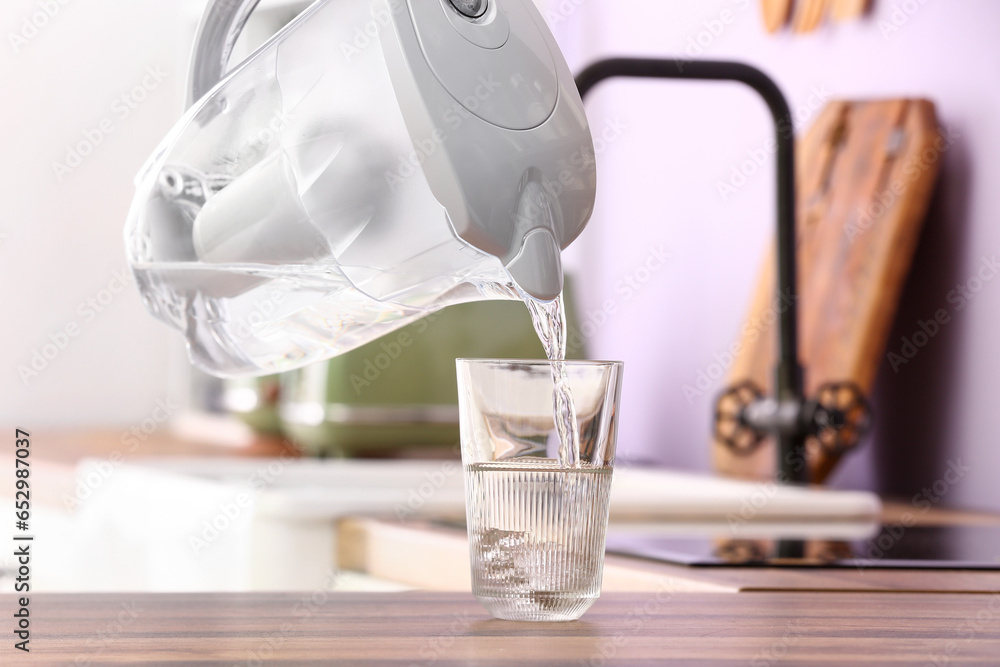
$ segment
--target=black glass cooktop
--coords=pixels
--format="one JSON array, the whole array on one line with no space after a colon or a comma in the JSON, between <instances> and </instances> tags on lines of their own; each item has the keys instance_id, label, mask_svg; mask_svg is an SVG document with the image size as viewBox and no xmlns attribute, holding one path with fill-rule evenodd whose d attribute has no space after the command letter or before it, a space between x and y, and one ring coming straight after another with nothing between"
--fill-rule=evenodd
<instances>
[{"instance_id":1,"label":"black glass cooktop","mask_svg":"<svg viewBox=\"0 0 1000 667\"><path fill-rule=\"evenodd\" d=\"M884 526L867 538L849 540L812 538L805 540L743 537L734 538L730 535L690 537L679 535L653 535L612 530L608 533L607 552L694 566L758 566L876 568L1000 569L1000 526L918 526L906 527L896 524Z\"/></svg>"}]
</instances>

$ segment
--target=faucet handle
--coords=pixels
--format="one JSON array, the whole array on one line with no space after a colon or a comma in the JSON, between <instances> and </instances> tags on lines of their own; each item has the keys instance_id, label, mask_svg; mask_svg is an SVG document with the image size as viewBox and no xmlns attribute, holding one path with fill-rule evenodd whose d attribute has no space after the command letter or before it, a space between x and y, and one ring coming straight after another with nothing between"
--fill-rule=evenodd
<instances>
[{"instance_id":1,"label":"faucet handle","mask_svg":"<svg viewBox=\"0 0 1000 667\"><path fill-rule=\"evenodd\" d=\"M831 382L823 385L818 389L815 399L809 402L812 415L810 422L813 436L825 450L835 454L840 454L855 448L866 433L870 430L872 421L872 411L868 400L860 388L853 382Z\"/></svg>"},{"instance_id":2,"label":"faucet handle","mask_svg":"<svg viewBox=\"0 0 1000 667\"><path fill-rule=\"evenodd\" d=\"M739 456L749 456L757 450L768 436L780 434L806 438L808 455L813 459L817 447L834 454L842 454L857 447L871 428L872 412L869 402L861 388L851 382L829 382L821 385L812 400L792 399L780 400L766 396L762 390L750 380L729 387L716 398L714 430L715 439Z\"/></svg>"}]
</instances>

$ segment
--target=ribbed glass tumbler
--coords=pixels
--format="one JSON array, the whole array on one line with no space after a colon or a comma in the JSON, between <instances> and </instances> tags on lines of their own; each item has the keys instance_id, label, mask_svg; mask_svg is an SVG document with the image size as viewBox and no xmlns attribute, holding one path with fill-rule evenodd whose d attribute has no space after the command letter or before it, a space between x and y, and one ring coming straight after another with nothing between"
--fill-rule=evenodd
<instances>
[{"instance_id":1,"label":"ribbed glass tumbler","mask_svg":"<svg viewBox=\"0 0 1000 667\"><path fill-rule=\"evenodd\" d=\"M462 453L465 476L467 521L470 544L473 593L492 615L501 619L528 621L565 621L579 619L600 595L617 429L622 366L620 362L564 361L565 377L576 412L575 428L579 437L579 456L566 451L556 427L553 370L549 361L457 360Z\"/></svg>"}]
</instances>

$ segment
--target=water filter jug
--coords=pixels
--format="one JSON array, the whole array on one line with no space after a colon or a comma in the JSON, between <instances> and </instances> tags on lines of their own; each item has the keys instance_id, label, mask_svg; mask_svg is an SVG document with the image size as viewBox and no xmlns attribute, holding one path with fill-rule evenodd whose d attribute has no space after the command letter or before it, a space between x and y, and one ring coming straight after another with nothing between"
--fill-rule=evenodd
<instances>
[{"instance_id":1,"label":"water filter jug","mask_svg":"<svg viewBox=\"0 0 1000 667\"><path fill-rule=\"evenodd\" d=\"M125 233L127 255L148 310L183 333L196 366L220 376L259 375L289 370L345 352L450 304L490 298L556 299L562 288L561 252L579 235L592 214L596 185L594 147L580 96L556 42L531 0L319 0L228 73L228 54L256 0L214 0L203 18L192 66L193 104L141 170Z\"/></svg>"}]
</instances>

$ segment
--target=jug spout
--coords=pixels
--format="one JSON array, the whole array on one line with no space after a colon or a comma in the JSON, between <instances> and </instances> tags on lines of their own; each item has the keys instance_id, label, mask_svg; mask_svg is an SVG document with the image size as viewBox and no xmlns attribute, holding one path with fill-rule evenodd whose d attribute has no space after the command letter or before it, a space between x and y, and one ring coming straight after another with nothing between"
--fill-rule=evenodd
<instances>
[{"instance_id":1,"label":"jug spout","mask_svg":"<svg viewBox=\"0 0 1000 667\"><path fill-rule=\"evenodd\" d=\"M527 169L522 180L513 228L510 252L504 257L506 268L521 291L539 301L550 301L558 297L563 287L560 232L565 226L563 211L560 201L545 184L546 180L539 169L534 167Z\"/></svg>"},{"instance_id":2,"label":"jug spout","mask_svg":"<svg viewBox=\"0 0 1000 667\"><path fill-rule=\"evenodd\" d=\"M520 288L535 299L542 301L550 301L558 297L563 288L563 275L560 248L551 232L546 229L535 229L525 236L519 252L507 267L512 277Z\"/></svg>"}]
</instances>

